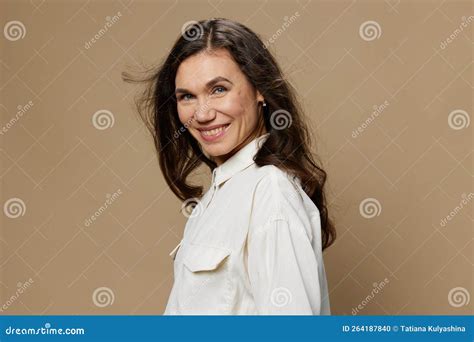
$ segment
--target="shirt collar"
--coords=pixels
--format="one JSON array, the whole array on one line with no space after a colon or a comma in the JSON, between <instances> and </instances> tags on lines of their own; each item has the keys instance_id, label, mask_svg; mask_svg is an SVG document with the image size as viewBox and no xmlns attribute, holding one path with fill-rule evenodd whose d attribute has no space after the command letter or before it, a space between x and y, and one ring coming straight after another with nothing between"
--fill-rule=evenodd
<instances>
[{"instance_id":1,"label":"shirt collar","mask_svg":"<svg viewBox=\"0 0 474 342\"><path fill-rule=\"evenodd\" d=\"M232 176L248 167L254 163L253 159L255 155L261 147L266 139L269 135L269 133L266 133L256 138L243 147L237 152L222 164L214 169L212 175L212 184L217 187L232 177Z\"/></svg>"}]
</instances>

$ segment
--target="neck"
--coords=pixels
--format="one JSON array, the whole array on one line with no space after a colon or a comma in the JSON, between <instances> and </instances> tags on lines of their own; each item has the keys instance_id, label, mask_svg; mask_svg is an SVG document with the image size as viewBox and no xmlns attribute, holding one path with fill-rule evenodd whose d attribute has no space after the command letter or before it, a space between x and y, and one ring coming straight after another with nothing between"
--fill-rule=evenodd
<instances>
[{"instance_id":1,"label":"neck","mask_svg":"<svg viewBox=\"0 0 474 342\"><path fill-rule=\"evenodd\" d=\"M251 134L240 143L230 152L224 155L213 157L213 161L217 164L217 166L223 165L222 164L236 153L242 148L252 141L256 138L261 136L265 134L266 132L265 127L262 128L264 129L260 129L252 134Z\"/></svg>"}]
</instances>

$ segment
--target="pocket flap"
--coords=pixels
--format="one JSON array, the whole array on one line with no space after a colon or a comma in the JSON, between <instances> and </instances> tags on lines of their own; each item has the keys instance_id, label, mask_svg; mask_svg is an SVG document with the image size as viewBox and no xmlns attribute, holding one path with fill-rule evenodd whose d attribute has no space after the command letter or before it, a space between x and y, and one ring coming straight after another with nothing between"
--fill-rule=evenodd
<instances>
[{"instance_id":1,"label":"pocket flap","mask_svg":"<svg viewBox=\"0 0 474 342\"><path fill-rule=\"evenodd\" d=\"M231 251L223 248L207 246L193 243L191 243L186 253L187 254L183 261L184 265L192 272L204 271L208 271L216 269L224 260L228 256L231 254Z\"/></svg>"}]
</instances>

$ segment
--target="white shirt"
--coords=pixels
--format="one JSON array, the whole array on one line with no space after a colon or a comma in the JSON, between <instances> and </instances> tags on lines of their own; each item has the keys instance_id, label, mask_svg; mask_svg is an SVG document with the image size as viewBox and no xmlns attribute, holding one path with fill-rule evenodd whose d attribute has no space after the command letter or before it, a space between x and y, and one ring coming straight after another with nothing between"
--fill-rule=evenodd
<instances>
[{"instance_id":1,"label":"white shirt","mask_svg":"<svg viewBox=\"0 0 474 342\"><path fill-rule=\"evenodd\" d=\"M193 210L186 224L182 240L170 254L174 261L174 283L163 315L330 315L328 287L322 255L320 218L318 209L302 189L298 178L292 179L287 173L272 165L258 167L252 159L268 135L268 133L249 143L213 171L211 186Z\"/></svg>"}]
</instances>

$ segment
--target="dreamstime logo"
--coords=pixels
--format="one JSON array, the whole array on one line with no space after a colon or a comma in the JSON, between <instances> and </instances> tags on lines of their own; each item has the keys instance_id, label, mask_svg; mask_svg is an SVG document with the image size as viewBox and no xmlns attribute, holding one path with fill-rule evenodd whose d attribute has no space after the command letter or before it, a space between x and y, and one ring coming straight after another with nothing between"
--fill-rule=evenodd
<instances>
[{"instance_id":1,"label":"dreamstime logo","mask_svg":"<svg viewBox=\"0 0 474 342\"><path fill-rule=\"evenodd\" d=\"M455 287L450 290L448 294L448 301L450 305L456 308L457 308L468 305L470 301L470 295L467 289L462 287Z\"/></svg>"},{"instance_id":2,"label":"dreamstime logo","mask_svg":"<svg viewBox=\"0 0 474 342\"><path fill-rule=\"evenodd\" d=\"M373 106L373 111L370 117L369 117L359 126L352 132L352 136L354 139L358 137L378 116L389 106L389 102L386 100L384 103L378 106L376 105Z\"/></svg>"},{"instance_id":3,"label":"dreamstime logo","mask_svg":"<svg viewBox=\"0 0 474 342\"><path fill-rule=\"evenodd\" d=\"M106 194L106 199L103 205L102 205L89 217L84 221L84 226L88 227L93 224L92 223L96 221L96 219L102 215L102 213L112 205L122 193L121 189L118 189L118 190L111 194Z\"/></svg>"},{"instance_id":4,"label":"dreamstime logo","mask_svg":"<svg viewBox=\"0 0 474 342\"><path fill-rule=\"evenodd\" d=\"M59 328L53 327L51 323L48 322L43 325L45 326L40 326L39 328L35 327L31 327L26 328L22 327L8 326L5 330L5 335L12 335L16 336L31 335L35 336L42 335L40 336L49 335L85 335L85 328Z\"/></svg>"},{"instance_id":5,"label":"dreamstime logo","mask_svg":"<svg viewBox=\"0 0 474 342\"><path fill-rule=\"evenodd\" d=\"M278 28L276 32L266 41L264 43L264 48L268 48L269 45L274 43L290 26L293 23L297 20L300 15L298 11L289 17L287 16L286 15L283 19L284 21L280 28Z\"/></svg>"},{"instance_id":6,"label":"dreamstime logo","mask_svg":"<svg viewBox=\"0 0 474 342\"><path fill-rule=\"evenodd\" d=\"M462 198L460 204L450 211L449 215L448 215L440 221L440 225L443 227L453 218L471 201L474 197L474 193L470 192L467 196L464 192L461 196Z\"/></svg>"},{"instance_id":7,"label":"dreamstime logo","mask_svg":"<svg viewBox=\"0 0 474 342\"><path fill-rule=\"evenodd\" d=\"M25 215L26 210L26 206L23 200L19 198L11 198L5 202L4 207L4 214L8 217L14 219Z\"/></svg>"},{"instance_id":8,"label":"dreamstime logo","mask_svg":"<svg viewBox=\"0 0 474 342\"><path fill-rule=\"evenodd\" d=\"M360 25L359 32L360 37L364 40L367 41L372 41L376 39L379 39L382 33L382 30L378 22L374 21L366 21Z\"/></svg>"},{"instance_id":9,"label":"dreamstime logo","mask_svg":"<svg viewBox=\"0 0 474 342\"><path fill-rule=\"evenodd\" d=\"M115 297L113 292L110 288L106 287L99 287L93 292L92 299L94 304L98 307L104 307L112 305L114 303Z\"/></svg>"},{"instance_id":10,"label":"dreamstime logo","mask_svg":"<svg viewBox=\"0 0 474 342\"><path fill-rule=\"evenodd\" d=\"M451 112L448 116L448 124L452 129L456 130L460 130L469 127L470 123L470 118L469 114L465 111L460 109L456 109Z\"/></svg>"},{"instance_id":11,"label":"dreamstime logo","mask_svg":"<svg viewBox=\"0 0 474 342\"><path fill-rule=\"evenodd\" d=\"M192 117L182 126L176 131L173 135L175 139L179 138L188 128L191 124L196 118L197 115L202 113L206 111L210 106L210 101L211 100L207 99L206 103L196 111Z\"/></svg>"},{"instance_id":12,"label":"dreamstime logo","mask_svg":"<svg viewBox=\"0 0 474 342\"><path fill-rule=\"evenodd\" d=\"M18 105L17 107L17 111L16 115L7 122L0 130L0 135L4 135L9 129L13 127L24 114L34 105L33 101L30 100L26 105Z\"/></svg>"},{"instance_id":13,"label":"dreamstime logo","mask_svg":"<svg viewBox=\"0 0 474 342\"><path fill-rule=\"evenodd\" d=\"M281 307L288 305L292 300L292 296L291 292L288 288L284 287L277 287L279 288L275 288L271 293L271 297L270 295L271 302L274 306Z\"/></svg>"},{"instance_id":14,"label":"dreamstime logo","mask_svg":"<svg viewBox=\"0 0 474 342\"><path fill-rule=\"evenodd\" d=\"M104 36L110 27L111 28L122 16L122 14L119 10L116 15L112 16L108 16L105 18L106 22L100 30L88 41L84 44L85 49L90 49L93 44L94 44Z\"/></svg>"},{"instance_id":15,"label":"dreamstime logo","mask_svg":"<svg viewBox=\"0 0 474 342\"><path fill-rule=\"evenodd\" d=\"M193 41L198 39L202 36L203 32L203 28L201 24L199 22L195 21L189 21L185 23L184 23L181 29L182 35L185 40L189 41Z\"/></svg>"},{"instance_id":16,"label":"dreamstime logo","mask_svg":"<svg viewBox=\"0 0 474 342\"><path fill-rule=\"evenodd\" d=\"M22 283L23 282L18 282L17 284L17 288L16 292L12 295L6 301L0 308L0 313L8 309L20 296L22 294L35 282L32 278L29 278L26 282Z\"/></svg>"},{"instance_id":17,"label":"dreamstime logo","mask_svg":"<svg viewBox=\"0 0 474 342\"><path fill-rule=\"evenodd\" d=\"M16 21L11 21L7 23L4 27L4 35L7 40L12 41L16 41L25 37L26 33L26 29L23 23L15 20Z\"/></svg>"},{"instance_id":18,"label":"dreamstime logo","mask_svg":"<svg viewBox=\"0 0 474 342\"><path fill-rule=\"evenodd\" d=\"M181 207L181 211L184 216L188 218L199 216L201 214L202 208L200 204L200 200L197 198L190 198L186 200L185 200L182 205Z\"/></svg>"},{"instance_id":19,"label":"dreamstime logo","mask_svg":"<svg viewBox=\"0 0 474 342\"><path fill-rule=\"evenodd\" d=\"M389 283L389 279L385 277L385 279L380 282L381 283L375 282L373 284L373 288L370 293L370 294L365 297L360 304L356 305L358 306L354 308L352 308L352 315L357 315L358 312L365 308L365 307L375 296L377 294Z\"/></svg>"},{"instance_id":20,"label":"dreamstime logo","mask_svg":"<svg viewBox=\"0 0 474 342\"><path fill-rule=\"evenodd\" d=\"M270 123L272 127L273 128L277 130L282 130L287 128L291 126L292 122L291 114L287 111L282 109L279 109L272 113L270 119Z\"/></svg>"},{"instance_id":21,"label":"dreamstime logo","mask_svg":"<svg viewBox=\"0 0 474 342\"><path fill-rule=\"evenodd\" d=\"M470 15L472 16L467 17L467 19L466 16L461 17L462 21L458 28L455 29L445 40L440 43L440 49L444 49L460 35L468 26L474 19L474 16Z\"/></svg>"},{"instance_id":22,"label":"dreamstime logo","mask_svg":"<svg viewBox=\"0 0 474 342\"><path fill-rule=\"evenodd\" d=\"M366 198L360 203L359 210L362 217L370 219L380 215L381 213L382 208L380 203L377 199L373 198Z\"/></svg>"},{"instance_id":23,"label":"dreamstime logo","mask_svg":"<svg viewBox=\"0 0 474 342\"><path fill-rule=\"evenodd\" d=\"M194 120L194 117L191 117L188 121L181 126L173 135L175 139L177 139L189 128L191 124Z\"/></svg>"},{"instance_id":24,"label":"dreamstime logo","mask_svg":"<svg viewBox=\"0 0 474 342\"><path fill-rule=\"evenodd\" d=\"M92 123L95 128L99 130L104 130L113 127L115 121L114 116L112 112L108 110L103 109L94 113L92 117Z\"/></svg>"}]
</instances>

